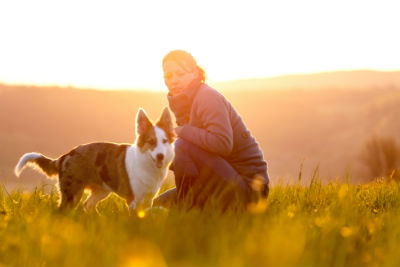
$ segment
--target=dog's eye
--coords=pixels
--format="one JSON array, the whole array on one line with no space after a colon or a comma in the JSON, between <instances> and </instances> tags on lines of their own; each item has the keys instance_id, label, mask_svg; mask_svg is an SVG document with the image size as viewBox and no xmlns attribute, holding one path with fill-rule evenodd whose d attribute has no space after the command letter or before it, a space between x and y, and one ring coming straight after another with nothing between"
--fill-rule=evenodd
<instances>
[{"instance_id":1,"label":"dog's eye","mask_svg":"<svg viewBox=\"0 0 400 267\"><path fill-rule=\"evenodd\" d=\"M164 144L168 142L168 139L163 139L162 142Z\"/></svg>"}]
</instances>

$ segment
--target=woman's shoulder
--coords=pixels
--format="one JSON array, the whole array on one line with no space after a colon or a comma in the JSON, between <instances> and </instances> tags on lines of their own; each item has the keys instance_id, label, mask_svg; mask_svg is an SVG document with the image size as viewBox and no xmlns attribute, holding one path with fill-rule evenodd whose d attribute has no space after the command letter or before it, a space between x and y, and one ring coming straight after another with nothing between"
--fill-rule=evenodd
<instances>
[{"instance_id":1,"label":"woman's shoulder","mask_svg":"<svg viewBox=\"0 0 400 267\"><path fill-rule=\"evenodd\" d=\"M225 99L223 95L215 89L207 84L203 83L200 87L197 93L196 99L199 101L209 101L212 99L217 99L221 100Z\"/></svg>"},{"instance_id":2,"label":"woman's shoulder","mask_svg":"<svg viewBox=\"0 0 400 267\"><path fill-rule=\"evenodd\" d=\"M212 87L206 84L202 84L198 91L198 92L193 102L193 109L198 111L201 110L206 110L215 112L220 111L226 110L230 110L231 108L230 102L225 98L222 94Z\"/></svg>"}]
</instances>

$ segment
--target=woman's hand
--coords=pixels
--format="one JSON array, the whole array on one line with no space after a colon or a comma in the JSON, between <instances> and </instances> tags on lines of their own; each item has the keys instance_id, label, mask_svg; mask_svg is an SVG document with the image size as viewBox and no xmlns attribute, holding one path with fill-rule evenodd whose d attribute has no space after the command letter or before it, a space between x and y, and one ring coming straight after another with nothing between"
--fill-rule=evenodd
<instances>
[{"instance_id":1,"label":"woman's hand","mask_svg":"<svg viewBox=\"0 0 400 267\"><path fill-rule=\"evenodd\" d=\"M180 136L181 131L182 133L183 127L184 126L179 126L174 129L177 136Z\"/></svg>"}]
</instances>

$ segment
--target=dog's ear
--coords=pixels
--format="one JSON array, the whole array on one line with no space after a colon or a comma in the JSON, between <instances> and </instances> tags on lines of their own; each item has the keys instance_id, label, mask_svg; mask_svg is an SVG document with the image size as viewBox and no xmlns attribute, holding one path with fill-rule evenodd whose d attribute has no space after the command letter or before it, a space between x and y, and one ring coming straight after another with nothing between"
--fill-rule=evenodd
<instances>
[{"instance_id":1,"label":"dog's ear","mask_svg":"<svg viewBox=\"0 0 400 267\"><path fill-rule=\"evenodd\" d=\"M140 135L148 131L149 128L152 127L152 124L147 115L145 111L141 108L139 108L136 119L136 130L139 135Z\"/></svg>"},{"instance_id":2,"label":"dog's ear","mask_svg":"<svg viewBox=\"0 0 400 267\"><path fill-rule=\"evenodd\" d=\"M175 137L175 135L172 120L171 115L169 111L168 107L165 107L159 119L155 125L163 129L164 129L168 136L169 140L170 139L171 143Z\"/></svg>"},{"instance_id":3,"label":"dog's ear","mask_svg":"<svg viewBox=\"0 0 400 267\"><path fill-rule=\"evenodd\" d=\"M156 124L158 127L163 128L166 130L168 130L164 128L172 129L173 128L171 116L169 111L167 107L165 107L161 115Z\"/></svg>"}]
</instances>

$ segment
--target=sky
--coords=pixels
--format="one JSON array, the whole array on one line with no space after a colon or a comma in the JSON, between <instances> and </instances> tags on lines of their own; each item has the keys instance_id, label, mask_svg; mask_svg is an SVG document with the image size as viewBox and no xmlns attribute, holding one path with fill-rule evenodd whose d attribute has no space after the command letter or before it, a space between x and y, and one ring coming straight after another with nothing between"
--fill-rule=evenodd
<instances>
[{"instance_id":1,"label":"sky","mask_svg":"<svg viewBox=\"0 0 400 267\"><path fill-rule=\"evenodd\" d=\"M183 49L191 53L205 70L210 82L249 78L270 77L281 75L357 69L400 70L400 15L400 1L339 0L329 1L320 0L230 1L213 0L191 1L166 0L162 1L82 0L0 0L0 83L70 86L74 87L108 89L138 89L165 90L161 62L164 55L174 49Z\"/></svg>"}]
</instances>

